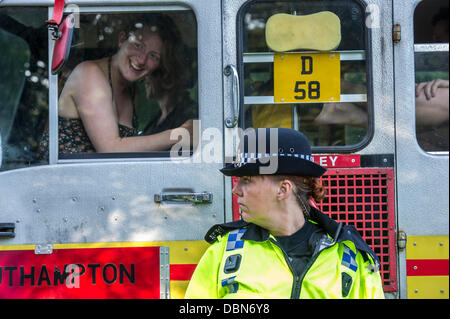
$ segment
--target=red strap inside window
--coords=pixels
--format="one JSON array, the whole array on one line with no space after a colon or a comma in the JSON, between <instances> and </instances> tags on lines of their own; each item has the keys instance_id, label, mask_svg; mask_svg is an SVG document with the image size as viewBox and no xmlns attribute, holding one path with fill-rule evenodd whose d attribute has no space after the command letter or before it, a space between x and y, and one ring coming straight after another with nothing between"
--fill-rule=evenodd
<instances>
[{"instance_id":1,"label":"red strap inside window","mask_svg":"<svg viewBox=\"0 0 450 319\"><path fill-rule=\"evenodd\" d=\"M58 25L60 24L62 20L65 3L65 0L55 0L54 8L53 13L52 19L45 22L48 24Z\"/></svg>"}]
</instances>

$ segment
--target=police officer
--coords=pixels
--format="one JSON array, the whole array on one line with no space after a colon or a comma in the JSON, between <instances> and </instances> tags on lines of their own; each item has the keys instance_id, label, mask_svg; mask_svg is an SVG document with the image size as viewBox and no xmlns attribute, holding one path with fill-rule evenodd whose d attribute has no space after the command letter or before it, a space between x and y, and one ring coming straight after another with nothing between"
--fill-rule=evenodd
<instances>
[{"instance_id":1,"label":"police officer","mask_svg":"<svg viewBox=\"0 0 450 319\"><path fill-rule=\"evenodd\" d=\"M213 226L206 234L205 240L212 244L201 258L188 286L185 297L192 298L384 298L378 258L353 226L346 226L331 219L313 206L311 200L320 201L324 196L325 191L318 179L327 170L312 161L311 148L306 137L299 131L284 128L256 129L252 134L245 134L235 162L224 167L221 171L224 175L241 177L232 191L237 197L242 220Z\"/></svg>"}]
</instances>

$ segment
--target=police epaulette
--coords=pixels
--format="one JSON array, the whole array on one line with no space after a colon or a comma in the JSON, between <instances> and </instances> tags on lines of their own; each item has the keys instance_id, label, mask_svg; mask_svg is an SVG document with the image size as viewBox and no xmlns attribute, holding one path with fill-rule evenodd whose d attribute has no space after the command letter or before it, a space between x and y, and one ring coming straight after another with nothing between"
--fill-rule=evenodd
<instances>
[{"instance_id":1,"label":"police epaulette","mask_svg":"<svg viewBox=\"0 0 450 319\"><path fill-rule=\"evenodd\" d=\"M339 239L339 241L342 240L351 240L355 245L356 249L357 249L361 252L364 259L366 262L367 256L369 254L378 268L380 264L380 262L378 257L372 249L365 241L362 237L361 235L353 225L346 225L343 230Z\"/></svg>"},{"instance_id":2,"label":"police epaulette","mask_svg":"<svg viewBox=\"0 0 450 319\"><path fill-rule=\"evenodd\" d=\"M371 256L377 266L379 266L380 262L377 256L361 236L361 235L353 225L342 225L342 223L338 223L322 212L315 208L311 206L311 220L318 223L328 234L333 235L335 240L339 242L340 241L349 240L353 242L358 250L364 253L362 256L367 258L364 254L367 254Z\"/></svg>"},{"instance_id":3,"label":"police epaulette","mask_svg":"<svg viewBox=\"0 0 450 319\"><path fill-rule=\"evenodd\" d=\"M235 229L239 229L248 225L249 223L242 220L237 220L239 221L228 222L230 223L217 224L211 227L206 234L204 238L207 242L211 244L215 242L216 241L218 236L222 236Z\"/></svg>"}]
</instances>

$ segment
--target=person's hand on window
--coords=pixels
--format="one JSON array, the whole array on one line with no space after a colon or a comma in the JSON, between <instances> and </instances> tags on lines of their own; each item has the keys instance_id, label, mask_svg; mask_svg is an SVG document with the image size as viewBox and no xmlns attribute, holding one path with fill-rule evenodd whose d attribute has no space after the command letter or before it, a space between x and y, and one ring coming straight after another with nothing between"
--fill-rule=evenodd
<instances>
[{"instance_id":1,"label":"person's hand on window","mask_svg":"<svg viewBox=\"0 0 450 319\"><path fill-rule=\"evenodd\" d=\"M417 96L418 98L422 91L425 95L426 99L429 100L434 97L436 96L436 91L437 93L438 88L449 88L449 81L447 80L440 79L437 79L427 82L416 83L415 90L416 98Z\"/></svg>"},{"instance_id":2,"label":"person's hand on window","mask_svg":"<svg viewBox=\"0 0 450 319\"><path fill-rule=\"evenodd\" d=\"M449 80L436 79L435 80L416 84L416 97L415 101L416 107L416 121L417 125L439 125L448 121L449 117Z\"/></svg>"}]
</instances>

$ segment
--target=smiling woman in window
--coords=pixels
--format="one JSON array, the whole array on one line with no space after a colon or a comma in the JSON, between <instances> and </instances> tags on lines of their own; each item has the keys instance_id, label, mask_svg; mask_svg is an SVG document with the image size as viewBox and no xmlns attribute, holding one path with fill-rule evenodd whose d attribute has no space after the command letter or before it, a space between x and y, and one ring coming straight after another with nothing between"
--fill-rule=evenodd
<instances>
[{"instance_id":1,"label":"smiling woman in window","mask_svg":"<svg viewBox=\"0 0 450 319\"><path fill-rule=\"evenodd\" d=\"M76 66L67 80L60 95L58 107L59 153L101 152L105 153L122 152L138 152L167 150L179 140L170 138L172 132L177 137L177 130L186 129L192 131L192 120L185 121L180 127L163 131L157 134L142 136L138 135L136 112L136 83L150 77L157 82L159 87L167 89L177 86L179 72L177 60L179 52L177 48L181 45L181 37L171 18L163 14L148 14L137 20L126 30L119 33L118 50L114 55L97 60L85 61ZM48 131L45 131L40 147L40 157L48 157Z\"/></svg>"}]
</instances>

